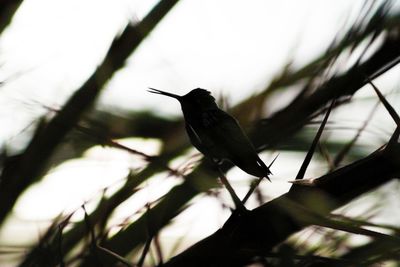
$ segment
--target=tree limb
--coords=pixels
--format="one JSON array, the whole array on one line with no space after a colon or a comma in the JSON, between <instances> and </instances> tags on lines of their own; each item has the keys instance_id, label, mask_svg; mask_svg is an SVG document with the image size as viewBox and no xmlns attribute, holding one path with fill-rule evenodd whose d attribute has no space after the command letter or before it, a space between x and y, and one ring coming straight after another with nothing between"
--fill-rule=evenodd
<instances>
[{"instance_id":1,"label":"tree limb","mask_svg":"<svg viewBox=\"0 0 400 267\"><path fill-rule=\"evenodd\" d=\"M388 149L382 149L361 160L316 179L311 187L296 185L294 190L251 211L249 215L235 220L228 220L224 227L205 239L199 242L174 258L162 266L166 267L195 266L242 266L256 256L253 252L262 250L269 251L275 246L284 241L291 235L312 223L300 219L302 215L295 216L285 208L285 203L289 200L300 204L312 211L327 215L333 210L347 203L357 197L396 177L400 174L400 143ZM322 199L329 200L322 203L323 207L316 201Z\"/></svg>"}]
</instances>

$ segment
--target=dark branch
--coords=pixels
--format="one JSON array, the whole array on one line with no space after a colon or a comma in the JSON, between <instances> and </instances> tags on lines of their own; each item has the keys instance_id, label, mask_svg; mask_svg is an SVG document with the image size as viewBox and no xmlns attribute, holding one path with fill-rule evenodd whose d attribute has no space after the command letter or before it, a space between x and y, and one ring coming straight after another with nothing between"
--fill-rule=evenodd
<instances>
[{"instance_id":1,"label":"dark branch","mask_svg":"<svg viewBox=\"0 0 400 267\"><path fill-rule=\"evenodd\" d=\"M289 200L301 204L309 210L324 215L357 197L398 176L400 172L400 144L397 144L392 150L380 150L361 160L315 180L312 186L295 186L295 190L282 196L251 211L250 215L239 220L225 224L223 228L207 238L201 241L172 259L163 266L167 267L190 266L242 266L256 256L259 251L269 251L274 247L296 232L309 225L312 222L307 222L285 209L285 204ZM316 199L323 200L321 210L321 203L316 203Z\"/></svg>"}]
</instances>

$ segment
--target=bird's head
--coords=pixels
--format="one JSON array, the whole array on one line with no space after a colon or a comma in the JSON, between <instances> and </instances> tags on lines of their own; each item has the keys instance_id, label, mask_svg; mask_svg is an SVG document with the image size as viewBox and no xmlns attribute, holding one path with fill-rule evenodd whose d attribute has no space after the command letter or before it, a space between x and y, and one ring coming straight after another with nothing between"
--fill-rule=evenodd
<instances>
[{"instance_id":1,"label":"bird's head","mask_svg":"<svg viewBox=\"0 0 400 267\"><path fill-rule=\"evenodd\" d=\"M196 88L191 91L182 97L183 101L196 105L202 106L206 106L215 105L215 98L211 95L210 91L204 90L206 89Z\"/></svg>"},{"instance_id":2,"label":"bird's head","mask_svg":"<svg viewBox=\"0 0 400 267\"><path fill-rule=\"evenodd\" d=\"M188 93L185 95L181 96L167 92L152 88L148 88L151 90L147 90L152 93L159 94L171 97L177 99L181 104L183 109L196 109L198 110L217 107L216 102L215 104L215 99L211 94L210 92L204 89L198 88L192 90Z\"/></svg>"}]
</instances>

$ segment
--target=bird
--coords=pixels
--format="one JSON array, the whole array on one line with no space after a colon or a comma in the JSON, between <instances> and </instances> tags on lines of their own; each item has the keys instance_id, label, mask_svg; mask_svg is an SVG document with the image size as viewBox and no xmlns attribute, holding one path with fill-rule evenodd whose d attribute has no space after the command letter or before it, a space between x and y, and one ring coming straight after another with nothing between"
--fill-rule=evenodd
<instances>
[{"instance_id":1,"label":"bird","mask_svg":"<svg viewBox=\"0 0 400 267\"><path fill-rule=\"evenodd\" d=\"M158 94L170 97L178 100L181 106L185 122L185 127L189 138L193 146L208 158L218 165L227 160L235 165L245 172L253 176L270 180L269 176L271 173L269 169L266 165L260 158L254 146L236 119L225 111L219 108L214 98L208 90L197 88L182 96L152 88L148 88L150 93Z\"/></svg>"}]
</instances>

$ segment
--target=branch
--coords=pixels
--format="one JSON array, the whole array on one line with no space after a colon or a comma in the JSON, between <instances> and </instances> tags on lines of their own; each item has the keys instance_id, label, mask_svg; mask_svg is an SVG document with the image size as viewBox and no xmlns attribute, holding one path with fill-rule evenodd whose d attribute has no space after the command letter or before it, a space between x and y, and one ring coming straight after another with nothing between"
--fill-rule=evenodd
<instances>
[{"instance_id":1,"label":"branch","mask_svg":"<svg viewBox=\"0 0 400 267\"><path fill-rule=\"evenodd\" d=\"M311 114L316 112L330 101L340 96L348 96L354 93L366 83L365 74L375 73L394 58L400 55L400 51L398 47L400 43L400 38L396 38L388 37L383 43L381 47L367 60L361 65L355 67L346 73L331 79L324 84L310 96L306 96L300 101L296 100L286 108L273 116L270 119L261 121L255 129L249 135L252 141L259 147L265 148L275 146L285 140L299 129L304 126ZM203 163L191 173L188 175L183 183L173 188L158 205L152 208L155 218L157 230L168 224L171 219L175 217L178 211L191 199L198 194L214 187L216 175L211 173ZM126 228L121 231L103 245L110 248L117 253L124 256L137 246L142 244L146 241L146 237L142 234L145 230L145 219L141 217ZM225 165L221 167L228 169L233 166ZM356 189L363 187L357 184ZM106 263L111 265L112 261Z\"/></svg>"},{"instance_id":2,"label":"branch","mask_svg":"<svg viewBox=\"0 0 400 267\"><path fill-rule=\"evenodd\" d=\"M163 266L168 267L191 266L242 266L255 257L254 251L269 251L275 246L284 241L291 235L312 223L312 221L307 221L299 216L294 216L293 212L284 208L288 201L299 203L309 210L326 216L333 210L347 203L357 197L398 176L400 172L400 144L396 144L391 149L379 150L367 157L352 164L314 180L312 187L295 185L293 192L288 193L251 211L249 215L240 219L228 221L224 227L172 259ZM317 203L318 199L329 200Z\"/></svg>"},{"instance_id":3,"label":"branch","mask_svg":"<svg viewBox=\"0 0 400 267\"><path fill-rule=\"evenodd\" d=\"M383 67L387 72L388 63L392 67L393 59L400 59L400 51L398 48L400 45L400 38L398 37L389 35L377 51L367 60L362 64L353 67L345 73L339 76L334 77L323 84L316 91L310 95L301 95L290 103L287 107L278 112L269 119L263 120L258 124L255 131L251 133L251 138L257 147L263 149L268 148L282 140L282 138L292 134L302 127L308 120L311 115L332 100L351 96L361 88L368 83L366 76L376 78L379 73L380 76ZM289 127L281 127L284 125Z\"/></svg>"},{"instance_id":4,"label":"branch","mask_svg":"<svg viewBox=\"0 0 400 267\"><path fill-rule=\"evenodd\" d=\"M45 125L34 139L29 144L17 165L13 170L2 176L0 180L7 181L7 186L0 186L0 224L3 222L6 216L12 208L20 194L33 182L39 179L45 170L46 164L57 146L58 146L67 134L77 123L86 110L90 108L94 103L99 93L107 81L111 78L115 71L123 67L125 61L141 42L174 5L179 0L163 0L145 17L141 23L134 27L129 25L119 38L113 42L106 57L103 62L96 71L85 83L80 89L75 92L65 105L62 110L56 114L54 118Z\"/></svg>"},{"instance_id":5,"label":"branch","mask_svg":"<svg viewBox=\"0 0 400 267\"><path fill-rule=\"evenodd\" d=\"M22 0L4 0L6 1L2 1L0 8L0 35L4 30L7 26L8 26L12 19L12 18L22 2Z\"/></svg>"}]
</instances>

